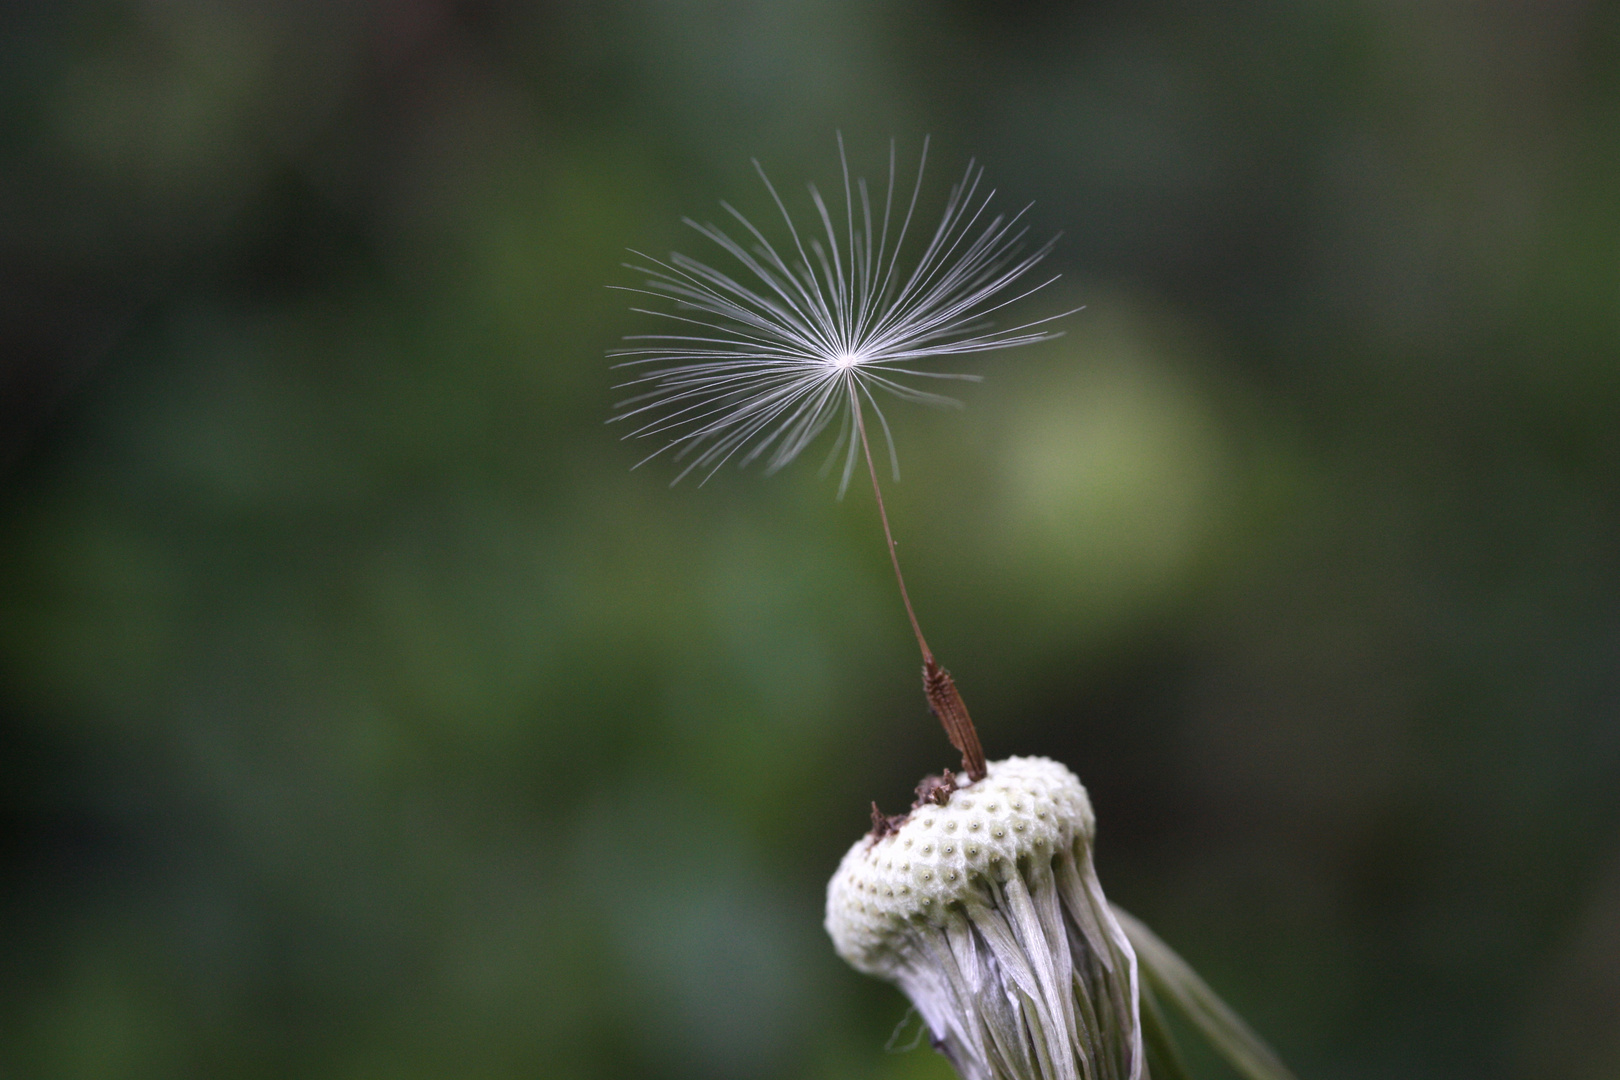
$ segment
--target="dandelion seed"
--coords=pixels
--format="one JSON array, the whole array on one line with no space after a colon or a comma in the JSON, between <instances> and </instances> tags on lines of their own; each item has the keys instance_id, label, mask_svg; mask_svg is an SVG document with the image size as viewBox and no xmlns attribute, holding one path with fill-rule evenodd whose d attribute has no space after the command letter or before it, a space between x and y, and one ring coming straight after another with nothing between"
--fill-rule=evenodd
<instances>
[{"instance_id":1,"label":"dandelion seed","mask_svg":"<svg viewBox=\"0 0 1620 1080\"><path fill-rule=\"evenodd\" d=\"M959 405L951 398L923 388L929 380L978 381L979 375L928 369L929 361L1035 343L1058 335L1040 328L1061 314L997 330L988 316L1056 280L1055 275L1020 291L1019 282L1051 251L1053 241L1027 252L1024 210L1006 217L988 211L995 193L985 188L982 169L970 161L915 262L909 260L927 156L926 140L909 196L898 200L895 149L891 143L887 183L877 199L864 177L852 181L841 137L842 214L809 184L817 223L802 231L757 160L755 166L779 212L786 233L775 242L729 204L721 204L741 229L741 239L712 224L685 221L729 258L726 270L682 254L625 265L648 275L639 292L674 304L634 309L678 325L669 332L635 335L611 354L625 368L643 370L620 386L631 391L615 419L636 425L624 437L659 439L663 444L642 462L667 453L684 464L672 484L696 472L705 480L732 459L744 465L763 460L768 474L788 465L833 424L839 425L825 467L843 459L839 495L847 489L864 433L864 407L879 417L896 479L899 459L877 393L929 405Z\"/></svg>"},{"instance_id":2,"label":"dandelion seed","mask_svg":"<svg viewBox=\"0 0 1620 1080\"><path fill-rule=\"evenodd\" d=\"M744 465L763 459L768 474L789 464L836 421L838 428L824 470L843 457L839 496L847 489L860 450L865 459L902 599L924 661L924 693L973 781L983 777L986 762L970 717L949 673L938 665L920 629L900 568L866 429L864 410L869 405L883 429L893 475L899 479L898 455L877 392L926 405L960 405L954 399L920 388L915 380L978 380L979 375L928 369L928 361L1037 343L1059 335L1042 327L1072 311L997 330L988 317L1058 279L1055 275L1024 289L1018 282L1048 255L1056 238L1027 252L1024 210L1008 216L988 212L995 192L984 188L982 168L970 161L915 262L908 255L927 159L926 139L909 197L896 198L898 171L892 142L880 213L865 177L852 180L840 135L843 214L835 214L813 183L808 188L819 224L802 232L757 160L754 166L779 211L788 240L779 247L734 207L721 203L747 236L742 242L713 224L686 221L737 264L726 271L679 253L629 266L648 275L643 287L628 290L673 303L673 311L643 306L636 311L678 323L680 332L627 336L634 344L612 352L620 367L644 370L620 386L634 391L615 418L637 424L625 438L657 438L664 443L638 465L667 452L685 464L671 484L697 471L706 480L733 458Z\"/></svg>"}]
</instances>

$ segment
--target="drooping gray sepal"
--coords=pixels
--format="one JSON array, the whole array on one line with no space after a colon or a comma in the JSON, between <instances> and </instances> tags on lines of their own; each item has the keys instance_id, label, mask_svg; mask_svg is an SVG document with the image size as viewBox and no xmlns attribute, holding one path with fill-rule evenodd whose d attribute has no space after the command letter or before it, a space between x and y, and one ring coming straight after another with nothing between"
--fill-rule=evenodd
<instances>
[{"instance_id":1,"label":"drooping gray sepal","mask_svg":"<svg viewBox=\"0 0 1620 1080\"><path fill-rule=\"evenodd\" d=\"M1158 1045L1156 1057L1172 1062L1162 1067L1167 1074L1153 1080L1175 1080L1168 1074L1181 1069L1173 1037L1158 1005L1170 1006L1206 1039L1214 1050L1246 1080L1297 1080L1275 1052L1208 986L1192 967L1143 923L1116 906L1112 912L1133 945L1142 974L1144 1003L1151 1000L1152 1006L1144 1008L1144 1025L1149 1043Z\"/></svg>"}]
</instances>

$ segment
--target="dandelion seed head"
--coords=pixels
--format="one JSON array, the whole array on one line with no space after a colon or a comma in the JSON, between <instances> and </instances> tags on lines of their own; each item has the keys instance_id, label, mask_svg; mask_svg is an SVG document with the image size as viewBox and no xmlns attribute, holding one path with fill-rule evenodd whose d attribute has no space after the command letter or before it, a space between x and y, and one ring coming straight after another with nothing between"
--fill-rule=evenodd
<instances>
[{"instance_id":1,"label":"dandelion seed head","mask_svg":"<svg viewBox=\"0 0 1620 1080\"><path fill-rule=\"evenodd\" d=\"M969 161L932 231L918 224L927 152L926 140L908 193L899 182L895 148L891 143L886 183L852 180L840 136L841 198L826 199L813 184L806 187L815 215L801 227L762 168L754 164L780 219L770 230L759 227L727 203L728 228L688 219L687 223L722 256L714 264L680 253L625 264L645 275L642 285L625 290L653 299L637 310L660 321L660 332L633 335L609 355L630 372L615 420L630 424L625 438L647 438L660 444L643 462L665 454L683 464L672 483L695 473L705 480L727 463L762 463L767 474L787 465L830 429L835 431L825 469L842 460L840 495L853 472L863 409L872 409L898 476L898 460L880 396L931 405L960 404L925 387L938 380L978 380L977 375L932 367L938 361L1044 341L1058 334L1045 327L1062 314L998 329L992 315L1056 280L1055 275L1030 286L1022 279L1049 253L1055 239L1029 251L1024 213L994 214L981 167Z\"/></svg>"},{"instance_id":2,"label":"dandelion seed head","mask_svg":"<svg viewBox=\"0 0 1620 1080\"><path fill-rule=\"evenodd\" d=\"M828 886L825 926L839 955L858 970L896 983L911 999L940 1047L965 1080L1006 1080L1037 1077L1071 1080L1141 1080L1144 1062L1136 953L1103 895L1091 862L1096 820L1086 791L1071 771L1050 759L1015 757L988 763L985 779L954 789L942 806L912 815L884 835L863 837L848 851ZM926 843L897 869L891 860L938 823L952 833L960 822L976 837L968 843Z\"/></svg>"}]
</instances>

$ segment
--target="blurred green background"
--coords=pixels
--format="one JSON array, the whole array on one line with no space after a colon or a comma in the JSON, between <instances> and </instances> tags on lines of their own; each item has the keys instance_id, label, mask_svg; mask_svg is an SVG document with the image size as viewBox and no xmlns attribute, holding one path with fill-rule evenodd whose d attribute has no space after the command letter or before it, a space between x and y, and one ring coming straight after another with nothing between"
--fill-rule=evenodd
<instances>
[{"instance_id":1,"label":"blurred green background","mask_svg":"<svg viewBox=\"0 0 1620 1080\"><path fill-rule=\"evenodd\" d=\"M1061 230L1060 283L1019 309L1033 319L1084 302L1059 342L975 360L964 413L893 408L905 477L889 497L920 618L976 715L988 752L1054 755L1089 784L1101 821L1099 869L1111 896L1155 925L1309 1078L1615 1078L1620 1056L1620 8L1600 3L1088 4L827 0L787 3L124 0L0 6L0 1075L51 1078L946 1078L933 1053L884 1051L905 1002L838 963L820 929L824 882L876 799L891 811L953 755L922 706L917 662L866 492L839 501L814 452L778 477L735 471L679 488L604 422L618 396L603 352L647 322L628 312L624 248L708 254L678 219L768 209L751 156L789 192L836 177L836 129L868 175L934 136L934 198L971 155L1042 236Z\"/></svg>"}]
</instances>

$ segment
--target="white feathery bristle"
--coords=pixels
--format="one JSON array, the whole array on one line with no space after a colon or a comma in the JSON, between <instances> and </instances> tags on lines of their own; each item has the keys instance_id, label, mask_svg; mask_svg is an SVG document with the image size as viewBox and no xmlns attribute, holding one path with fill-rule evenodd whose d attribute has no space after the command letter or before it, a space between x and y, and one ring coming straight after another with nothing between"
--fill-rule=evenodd
<instances>
[{"instance_id":1,"label":"white feathery bristle","mask_svg":"<svg viewBox=\"0 0 1620 1080\"><path fill-rule=\"evenodd\" d=\"M927 155L926 141L910 195L896 191L897 168L892 144L886 188L874 193L862 177L853 182L839 138L844 208L832 205L810 184L815 223L802 232L763 170L754 163L782 219L774 241L730 205L721 204L743 231L740 240L713 223L686 222L727 257L721 268L679 253L626 266L648 275L638 291L665 304L637 310L665 321L671 332L633 335L609 355L641 373L619 385L632 391L615 418L638 424L626 435L663 441L647 460L667 451L686 463L675 482L695 471L706 479L730 459L744 465L762 458L769 473L790 463L834 422L839 431L826 462L829 468L843 455L841 494L856 462L856 419L864 403L874 410L887 439L890 430L874 392L926 404L960 404L914 385L920 380L978 380L976 375L929 369L929 361L1044 341L1057 333L1038 328L1062 315L995 330L988 316L1057 278L1021 288L1017 282L1050 252L1053 241L1027 252L1023 211L1007 216L987 212L994 192L982 189L983 170L970 161L931 233L913 228Z\"/></svg>"}]
</instances>

